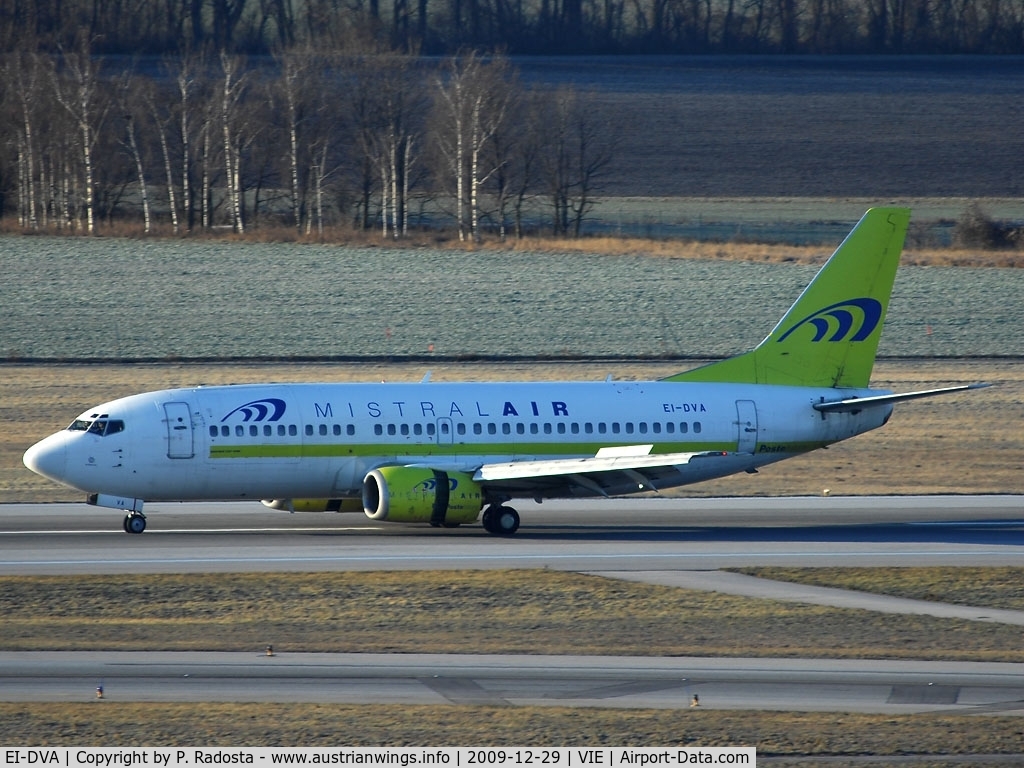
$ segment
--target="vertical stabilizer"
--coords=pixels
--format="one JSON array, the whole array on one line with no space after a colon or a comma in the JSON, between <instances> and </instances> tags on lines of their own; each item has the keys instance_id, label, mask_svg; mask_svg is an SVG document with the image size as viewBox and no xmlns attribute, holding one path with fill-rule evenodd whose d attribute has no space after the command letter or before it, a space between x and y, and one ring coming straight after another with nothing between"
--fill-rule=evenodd
<instances>
[{"instance_id":1,"label":"vertical stabilizer","mask_svg":"<svg viewBox=\"0 0 1024 768\"><path fill-rule=\"evenodd\" d=\"M863 388L868 386L910 216L909 208L873 208L867 212L764 341L753 350L744 354L669 377L665 381L722 382Z\"/></svg>"}]
</instances>

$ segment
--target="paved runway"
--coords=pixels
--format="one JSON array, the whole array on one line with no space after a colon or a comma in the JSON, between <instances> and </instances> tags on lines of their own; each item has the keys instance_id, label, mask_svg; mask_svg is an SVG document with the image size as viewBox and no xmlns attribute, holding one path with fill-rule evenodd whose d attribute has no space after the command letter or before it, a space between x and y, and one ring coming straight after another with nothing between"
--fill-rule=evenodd
<instances>
[{"instance_id":1,"label":"paved runway","mask_svg":"<svg viewBox=\"0 0 1024 768\"><path fill-rule=\"evenodd\" d=\"M147 505L149 528L140 536L123 533L120 512L77 504L0 506L0 573L40 574L435 569L545 567L572 571L703 570L741 566L1020 565L1024 560L1024 497L1010 496L598 500L581 502L518 503L524 525L513 538L488 536L479 525L447 529L373 522L358 513L288 513L269 510L257 503Z\"/></svg>"},{"instance_id":2,"label":"paved runway","mask_svg":"<svg viewBox=\"0 0 1024 768\"><path fill-rule=\"evenodd\" d=\"M231 701L510 705L690 708L695 694L702 708L901 713L1024 714L1024 665L991 663L733 658L679 658L345 654L288 654L271 657L237 653L0 653L0 701L94 701L96 687L102 685L105 701Z\"/></svg>"},{"instance_id":3,"label":"paved runway","mask_svg":"<svg viewBox=\"0 0 1024 768\"><path fill-rule=\"evenodd\" d=\"M757 596L1024 625L1024 612L952 606L769 582L718 572L720 567L749 565L1020 565L1024 560L1024 497L921 497L592 501L519 505L524 527L508 540L489 536L477 525L454 530L375 523L358 514L290 514L267 510L258 504L155 504L148 508L149 530L139 537L122 532L119 512L80 505L6 505L0 508L0 574L37 574L351 570L545 567ZM866 660L498 656L295 654L266 657L253 654L81 653L0 653L0 700L90 700L101 683L109 700L185 701L208 700L568 705L618 707L689 707L697 694L701 707L880 712L935 712L1024 714L1024 665Z\"/></svg>"}]
</instances>

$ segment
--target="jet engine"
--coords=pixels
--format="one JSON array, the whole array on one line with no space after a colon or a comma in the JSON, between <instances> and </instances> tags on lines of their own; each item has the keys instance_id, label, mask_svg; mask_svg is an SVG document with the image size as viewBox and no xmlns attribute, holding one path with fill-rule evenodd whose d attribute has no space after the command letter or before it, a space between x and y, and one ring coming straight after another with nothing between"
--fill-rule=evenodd
<instances>
[{"instance_id":1,"label":"jet engine","mask_svg":"<svg viewBox=\"0 0 1024 768\"><path fill-rule=\"evenodd\" d=\"M442 471L418 467L386 466L371 471L364 477L362 498L364 512L371 519L398 522L427 522L435 526L452 526L475 521L484 503L481 487L467 473Z\"/></svg>"}]
</instances>

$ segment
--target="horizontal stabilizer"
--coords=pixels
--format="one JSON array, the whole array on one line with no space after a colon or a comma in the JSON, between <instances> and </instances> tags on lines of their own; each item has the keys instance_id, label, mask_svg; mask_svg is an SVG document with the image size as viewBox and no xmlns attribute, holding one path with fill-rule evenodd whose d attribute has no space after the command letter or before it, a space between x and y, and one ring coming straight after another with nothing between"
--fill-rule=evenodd
<instances>
[{"instance_id":1,"label":"horizontal stabilizer","mask_svg":"<svg viewBox=\"0 0 1024 768\"><path fill-rule=\"evenodd\" d=\"M992 385L987 383L973 383L975 384L964 385L906 393L891 394L859 398L852 398L838 401L817 403L813 405L813 409L823 412L856 412L868 408L962 391L986 388Z\"/></svg>"}]
</instances>

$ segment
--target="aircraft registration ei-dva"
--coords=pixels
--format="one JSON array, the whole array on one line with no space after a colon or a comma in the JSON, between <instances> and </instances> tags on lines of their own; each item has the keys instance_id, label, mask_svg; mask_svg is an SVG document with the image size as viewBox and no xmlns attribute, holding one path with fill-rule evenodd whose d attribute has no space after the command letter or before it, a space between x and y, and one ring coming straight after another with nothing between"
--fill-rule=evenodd
<instances>
[{"instance_id":1,"label":"aircraft registration ei-dva","mask_svg":"<svg viewBox=\"0 0 1024 768\"><path fill-rule=\"evenodd\" d=\"M898 394L868 386L910 215L904 208L875 208L868 211L771 332L754 350L656 381L516 383L285 383L178 388L129 396L90 408L63 430L36 443L24 455L24 464L36 473L86 493L89 503L125 511L124 530L135 534L145 531L144 501L259 499L275 509L361 511L374 520L451 527L478 521L490 534L511 535L520 527L519 514L507 502L517 498L605 497L660 490L743 472L824 447L885 425L896 402L985 386L972 384Z\"/></svg>"}]
</instances>

